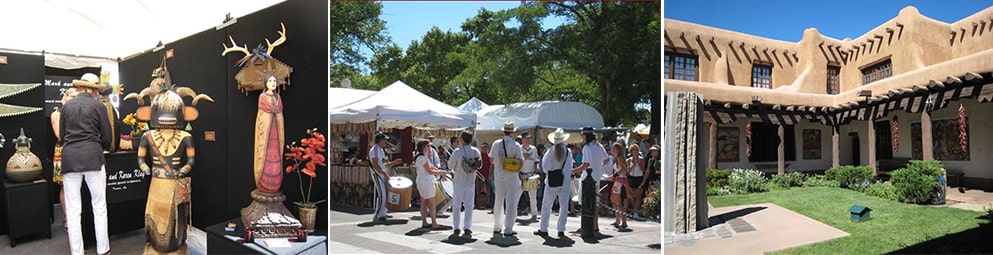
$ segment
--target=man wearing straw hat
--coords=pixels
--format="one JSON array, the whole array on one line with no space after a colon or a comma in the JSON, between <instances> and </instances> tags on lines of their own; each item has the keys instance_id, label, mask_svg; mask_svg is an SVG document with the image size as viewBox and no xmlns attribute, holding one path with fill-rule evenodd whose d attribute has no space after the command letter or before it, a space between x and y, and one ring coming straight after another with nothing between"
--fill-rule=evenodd
<instances>
[{"instance_id":1,"label":"man wearing straw hat","mask_svg":"<svg viewBox=\"0 0 993 255\"><path fill-rule=\"evenodd\" d=\"M442 169L441 160L437 151L435 148L434 141L435 136L433 135L429 132L425 132L424 137L424 139L428 140L430 145L430 155L428 155L428 158L431 164L437 168Z\"/></svg>"},{"instance_id":2,"label":"man wearing straw hat","mask_svg":"<svg viewBox=\"0 0 993 255\"><path fill-rule=\"evenodd\" d=\"M105 87L97 84L98 78L95 74L87 73L82 76L81 80L74 80L73 84L80 93L63 106L60 122L60 136L63 140L62 163L63 184L65 189L66 215L68 223L68 233L71 254L83 254L84 250L81 226L82 203L80 195L81 185L85 181L91 196L95 233L97 244L97 254L107 254L110 250L107 221L106 192L106 173L104 168L105 160L103 152L111 147L113 140L108 114L105 107L97 99Z\"/></svg>"},{"instance_id":3,"label":"man wearing straw hat","mask_svg":"<svg viewBox=\"0 0 993 255\"><path fill-rule=\"evenodd\" d=\"M370 150L368 155L370 162L371 177L374 182L374 206L375 212L373 216L373 221L384 221L392 216L388 215L386 206L387 200L386 186L387 182L390 178L388 168L402 163L400 158L392 161L388 161L386 153L383 147L385 147L387 142L387 135L380 133L375 136L375 143Z\"/></svg>"},{"instance_id":4,"label":"man wearing straw hat","mask_svg":"<svg viewBox=\"0 0 993 255\"><path fill-rule=\"evenodd\" d=\"M520 147L510 135L516 131L516 128L511 120L504 123L503 132L506 135L499 140L494 141L490 153L493 164L495 201L494 202L494 234L500 235L502 230L502 234L506 236L512 236L518 234L513 231L513 227L516 222L517 210L522 190L521 183L519 176L520 161L524 158ZM505 169L505 159L516 160L518 169Z\"/></svg>"},{"instance_id":5,"label":"man wearing straw hat","mask_svg":"<svg viewBox=\"0 0 993 255\"><path fill-rule=\"evenodd\" d=\"M547 138L553 145L541 159L542 168L547 173L545 183L541 213L541 220L539 230L534 232L535 235L544 236L548 236L548 228L553 201L557 196L559 204L559 218L557 224L558 237L565 237L566 224L569 210L569 202L571 195L570 181L572 178L572 168L574 160L570 151L563 143L571 136L560 128L549 134Z\"/></svg>"}]
</instances>

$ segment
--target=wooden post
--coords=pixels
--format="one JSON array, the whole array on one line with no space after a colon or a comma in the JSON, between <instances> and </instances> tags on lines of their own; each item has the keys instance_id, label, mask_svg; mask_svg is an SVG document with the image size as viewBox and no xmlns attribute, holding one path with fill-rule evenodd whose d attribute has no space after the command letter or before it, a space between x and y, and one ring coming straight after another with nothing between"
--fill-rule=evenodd
<instances>
[{"instance_id":1,"label":"wooden post","mask_svg":"<svg viewBox=\"0 0 993 255\"><path fill-rule=\"evenodd\" d=\"M717 122L709 122L709 140L708 145L709 143L708 162L708 168L717 169L717 138Z\"/></svg>"},{"instance_id":2,"label":"wooden post","mask_svg":"<svg viewBox=\"0 0 993 255\"><path fill-rule=\"evenodd\" d=\"M868 164L873 170L873 175L876 175L876 144L874 126L874 122L872 118L868 118L867 131L868 155Z\"/></svg>"},{"instance_id":3,"label":"wooden post","mask_svg":"<svg viewBox=\"0 0 993 255\"><path fill-rule=\"evenodd\" d=\"M780 140L778 148L778 174L784 174L785 170L785 135L784 128L781 123L778 127L778 135Z\"/></svg>"},{"instance_id":4,"label":"wooden post","mask_svg":"<svg viewBox=\"0 0 993 255\"><path fill-rule=\"evenodd\" d=\"M840 166L840 126L832 126L832 167L836 167ZM857 144L853 146L858 146Z\"/></svg>"},{"instance_id":5,"label":"wooden post","mask_svg":"<svg viewBox=\"0 0 993 255\"><path fill-rule=\"evenodd\" d=\"M929 160L933 160L933 146L932 127L932 123L930 113L926 110L922 112L921 118L922 150L922 159L926 161Z\"/></svg>"}]
</instances>

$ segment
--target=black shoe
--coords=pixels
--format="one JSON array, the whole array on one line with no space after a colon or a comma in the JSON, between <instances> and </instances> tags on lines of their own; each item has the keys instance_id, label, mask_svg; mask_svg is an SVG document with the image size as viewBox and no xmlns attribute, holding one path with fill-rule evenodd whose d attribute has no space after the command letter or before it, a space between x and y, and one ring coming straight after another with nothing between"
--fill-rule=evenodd
<instances>
[{"instance_id":1,"label":"black shoe","mask_svg":"<svg viewBox=\"0 0 993 255\"><path fill-rule=\"evenodd\" d=\"M393 218L393 216L391 215L386 215L385 218Z\"/></svg>"},{"instance_id":2,"label":"black shoe","mask_svg":"<svg viewBox=\"0 0 993 255\"><path fill-rule=\"evenodd\" d=\"M386 221L387 219L387 217L380 217L378 218L374 218L373 222L374 220L374 222L377 221Z\"/></svg>"},{"instance_id":3,"label":"black shoe","mask_svg":"<svg viewBox=\"0 0 993 255\"><path fill-rule=\"evenodd\" d=\"M511 233L505 234L503 235L506 236L514 236L518 234L516 231L511 231Z\"/></svg>"},{"instance_id":4,"label":"black shoe","mask_svg":"<svg viewBox=\"0 0 993 255\"><path fill-rule=\"evenodd\" d=\"M502 232L498 230L496 230L492 232L494 233L492 234L498 235L502 235Z\"/></svg>"},{"instance_id":5,"label":"black shoe","mask_svg":"<svg viewBox=\"0 0 993 255\"><path fill-rule=\"evenodd\" d=\"M461 230L457 229L454 230L454 235L457 236L461 234Z\"/></svg>"},{"instance_id":6,"label":"black shoe","mask_svg":"<svg viewBox=\"0 0 993 255\"><path fill-rule=\"evenodd\" d=\"M567 235L563 232L559 232L558 235L558 237L563 238L567 237L565 236Z\"/></svg>"},{"instance_id":7,"label":"black shoe","mask_svg":"<svg viewBox=\"0 0 993 255\"><path fill-rule=\"evenodd\" d=\"M542 230L538 230L532 233L536 234L534 235L543 236L548 236L548 232L540 231Z\"/></svg>"},{"instance_id":8,"label":"black shoe","mask_svg":"<svg viewBox=\"0 0 993 255\"><path fill-rule=\"evenodd\" d=\"M471 236L472 232L470 229L465 229L464 234L464 236Z\"/></svg>"}]
</instances>

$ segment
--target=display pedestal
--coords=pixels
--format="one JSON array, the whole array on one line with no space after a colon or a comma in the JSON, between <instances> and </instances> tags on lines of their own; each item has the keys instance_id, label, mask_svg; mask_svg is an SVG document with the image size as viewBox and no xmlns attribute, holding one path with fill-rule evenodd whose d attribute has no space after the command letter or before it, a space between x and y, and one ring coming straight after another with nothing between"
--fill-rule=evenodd
<instances>
[{"instance_id":1,"label":"display pedestal","mask_svg":"<svg viewBox=\"0 0 993 255\"><path fill-rule=\"evenodd\" d=\"M278 193L275 194L262 192L256 189L251 192L251 197L253 198L253 202L247 207L241 210L241 217L243 226L251 226L253 221L254 223L269 213L279 213L289 217L293 216L283 203L285 199L285 195Z\"/></svg>"},{"instance_id":2,"label":"display pedestal","mask_svg":"<svg viewBox=\"0 0 993 255\"><path fill-rule=\"evenodd\" d=\"M156 250L148 243L147 242L142 253L143 254L147 255L152 254L174 254L178 255L183 254L190 254L189 250L188 245L184 244L178 249L174 251L165 253L160 252Z\"/></svg>"},{"instance_id":3,"label":"display pedestal","mask_svg":"<svg viewBox=\"0 0 993 255\"><path fill-rule=\"evenodd\" d=\"M245 235L244 225L238 223L234 231L228 232L224 229L228 221L224 221L210 226L205 229L207 233L207 254L322 254L320 255L328 254L327 245L327 237L323 236L307 235L307 242L292 242L290 247L279 248L269 247L265 244L266 240L276 240L280 239L285 240L289 238L255 238L254 243L239 243L238 240L244 239ZM231 222L243 222L243 218L228 220Z\"/></svg>"},{"instance_id":4,"label":"display pedestal","mask_svg":"<svg viewBox=\"0 0 993 255\"><path fill-rule=\"evenodd\" d=\"M41 234L47 234L48 238L51 239L51 223L50 218L52 213L52 209L49 192L49 182L42 179L35 182L21 183L12 183L6 180L3 181L3 188L6 201L5 207L7 212L8 237L12 248L16 245L16 239L27 236Z\"/></svg>"}]
</instances>

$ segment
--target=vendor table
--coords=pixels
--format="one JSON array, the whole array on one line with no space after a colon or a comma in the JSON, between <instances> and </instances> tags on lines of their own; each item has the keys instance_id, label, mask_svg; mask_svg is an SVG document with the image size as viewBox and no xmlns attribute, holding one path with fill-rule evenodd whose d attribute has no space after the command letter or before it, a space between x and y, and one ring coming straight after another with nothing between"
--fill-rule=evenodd
<instances>
[{"instance_id":1,"label":"vendor table","mask_svg":"<svg viewBox=\"0 0 993 255\"><path fill-rule=\"evenodd\" d=\"M349 165L331 164L329 167L331 187L330 188L331 193L330 202L333 203L347 205L364 208L372 208L373 192L373 186L369 166Z\"/></svg>"},{"instance_id":2,"label":"vendor table","mask_svg":"<svg viewBox=\"0 0 993 255\"><path fill-rule=\"evenodd\" d=\"M51 217L53 208L49 200L50 196L49 182L43 179L34 182L22 183L12 183L7 180L3 180L3 187L7 217L8 235L11 247L15 247L17 238L40 234L47 234L48 238L51 239Z\"/></svg>"},{"instance_id":3,"label":"vendor table","mask_svg":"<svg viewBox=\"0 0 993 255\"><path fill-rule=\"evenodd\" d=\"M266 238L255 238L254 243L246 244L237 243L236 240L243 239L245 234L245 230L241 223L241 218L236 218L207 227L207 254L319 254L323 255L328 253L327 240L327 236L320 236L308 235L306 242L300 243L291 243L292 247L281 248L267 247L264 242ZM237 223L236 229L232 232L227 232L224 228L228 222L233 222Z\"/></svg>"},{"instance_id":4,"label":"vendor table","mask_svg":"<svg viewBox=\"0 0 993 255\"><path fill-rule=\"evenodd\" d=\"M137 158L135 150L105 154L106 163L107 181L106 193L108 216L108 231L110 235L125 233L144 228L144 214L150 180L150 176L143 175L137 166ZM92 207L89 193L84 183L82 193L82 228L84 239L90 241L95 240L94 235Z\"/></svg>"}]
</instances>

